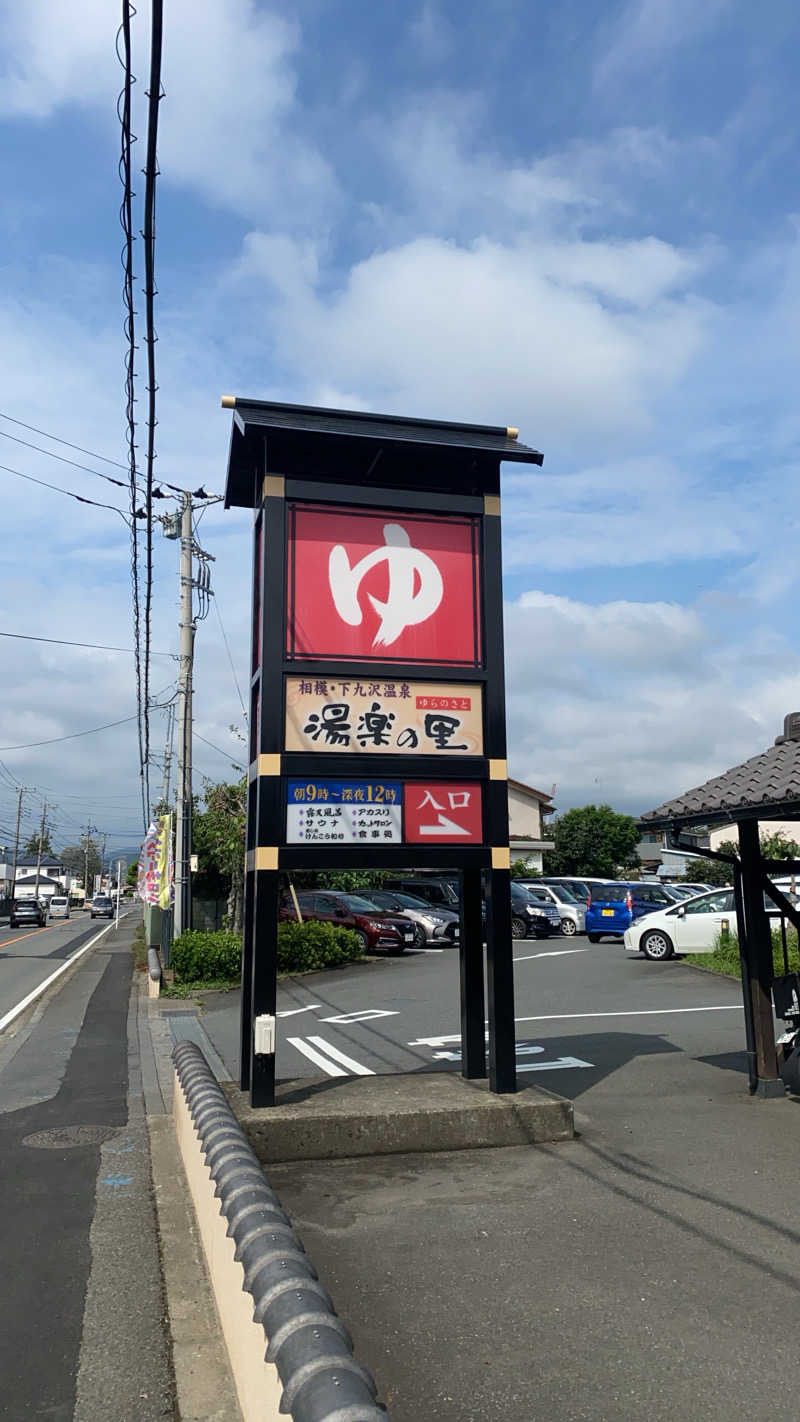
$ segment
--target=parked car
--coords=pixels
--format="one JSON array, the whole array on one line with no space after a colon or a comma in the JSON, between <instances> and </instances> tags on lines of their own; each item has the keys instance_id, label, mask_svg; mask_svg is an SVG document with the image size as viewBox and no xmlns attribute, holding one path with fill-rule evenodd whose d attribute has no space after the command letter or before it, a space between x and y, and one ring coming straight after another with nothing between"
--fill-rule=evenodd
<instances>
[{"instance_id":1,"label":"parked car","mask_svg":"<svg viewBox=\"0 0 800 1422\"><path fill-rule=\"evenodd\" d=\"M557 888L563 887L567 889L586 905L590 895L590 888L593 883L606 882L601 879L572 876L547 876L536 882L550 887Z\"/></svg>"},{"instance_id":2,"label":"parked car","mask_svg":"<svg viewBox=\"0 0 800 1422\"><path fill-rule=\"evenodd\" d=\"M644 915L669 907L674 903L661 884L638 881L614 882L590 885L590 900L586 914L586 930L590 942L598 942L602 936L621 937L630 925Z\"/></svg>"},{"instance_id":3,"label":"parked car","mask_svg":"<svg viewBox=\"0 0 800 1422\"><path fill-rule=\"evenodd\" d=\"M389 890L398 890L420 898L436 907L447 908L459 913L459 896L458 881L450 878L418 875L410 875L387 880L383 887Z\"/></svg>"},{"instance_id":4,"label":"parked car","mask_svg":"<svg viewBox=\"0 0 800 1422\"><path fill-rule=\"evenodd\" d=\"M520 880L531 895L539 900L545 898L556 905L559 913L561 933L566 937L585 932L586 900L578 897L563 884L556 885L544 884L539 880Z\"/></svg>"},{"instance_id":5,"label":"parked car","mask_svg":"<svg viewBox=\"0 0 800 1422\"><path fill-rule=\"evenodd\" d=\"M642 952L651 961L663 961L682 953L704 953L713 951L726 925L729 931L735 933L736 927L734 892L732 888L716 889L664 910L656 911L631 924L622 935L626 951L634 953Z\"/></svg>"},{"instance_id":6,"label":"parked car","mask_svg":"<svg viewBox=\"0 0 800 1422\"><path fill-rule=\"evenodd\" d=\"M301 891L296 895L303 918L333 923L354 931L366 952L381 948L391 955L399 955L414 944L414 927L408 919L381 911L367 899L359 895L327 890ZM285 920L295 920L294 904L287 898L281 902L280 917Z\"/></svg>"},{"instance_id":7,"label":"parked car","mask_svg":"<svg viewBox=\"0 0 800 1422\"><path fill-rule=\"evenodd\" d=\"M113 918L115 913L115 906L113 900L108 895L97 895L91 900L90 916L93 920L96 917L102 917Z\"/></svg>"},{"instance_id":8,"label":"parked car","mask_svg":"<svg viewBox=\"0 0 800 1422\"><path fill-rule=\"evenodd\" d=\"M50 898L49 905L49 917L52 919L60 918L65 919L70 917L70 907L68 897L54 895Z\"/></svg>"},{"instance_id":9,"label":"parked car","mask_svg":"<svg viewBox=\"0 0 800 1422\"><path fill-rule=\"evenodd\" d=\"M37 899L30 897L13 901L10 910L9 922L11 929L32 924L41 927L46 926L47 916L47 910L45 905Z\"/></svg>"},{"instance_id":10,"label":"parked car","mask_svg":"<svg viewBox=\"0 0 800 1422\"><path fill-rule=\"evenodd\" d=\"M427 943L434 943L440 946L452 946L459 941L459 915L455 911L433 906L421 898L396 890L382 889L361 889L360 896L366 898L382 912L388 912L408 919L414 926L414 945L420 948Z\"/></svg>"},{"instance_id":11,"label":"parked car","mask_svg":"<svg viewBox=\"0 0 800 1422\"><path fill-rule=\"evenodd\" d=\"M544 937L560 932L560 918L557 906L553 902L538 901L532 897L527 888L517 881L511 881L511 892L512 936L516 938L524 938L528 936Z\"/></svg>"},{"instance_id":12,"label":"parked car","mask_svg":"<svg viewBox=\"0 0 800 1422\"><path fill-rule=\"evenodd\" d=\"M694 894L698 894L712 891L714 886L708 884L696 882L687 882L676 886L677 887L687 888L692 890Z\"/></svg>"}]
</instances>

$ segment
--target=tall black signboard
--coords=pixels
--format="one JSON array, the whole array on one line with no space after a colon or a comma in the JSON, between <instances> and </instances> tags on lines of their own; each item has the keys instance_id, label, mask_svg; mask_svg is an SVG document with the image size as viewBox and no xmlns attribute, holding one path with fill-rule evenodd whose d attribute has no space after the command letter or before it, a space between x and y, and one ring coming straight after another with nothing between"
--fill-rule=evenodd
<instances>
[{"instance_id":1,"label":"tall black signboard","mask_svg":"<svg viewBox=\"0 0 800 1422\"><path fill-rule=\"evenodd\" d=\"M274 1103L275 1056L254 1053L253 1022L261 1014L275 1015L280 871L357 868L459 870L462 883L460 962L463 1075L486 1077L485 1022L488 1015L490 1088L498 1092L516 1091L510 904L500 524L500 462L542 463L542 455L519 443L513 430L223 398L234 413L225 505L255 509L248 818L242 1008L242 1085L256 1107ZM487 944L488 1005L484 1003L483 939Z\"/></svg>"}]
</instances>

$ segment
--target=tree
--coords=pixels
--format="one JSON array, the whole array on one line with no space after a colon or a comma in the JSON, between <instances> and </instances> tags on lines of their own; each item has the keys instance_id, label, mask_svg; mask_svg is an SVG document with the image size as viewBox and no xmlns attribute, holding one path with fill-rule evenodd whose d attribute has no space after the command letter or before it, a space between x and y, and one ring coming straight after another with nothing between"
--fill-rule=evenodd
<instances>
[{"instance_id":1,"label":"tree","mask_svg":"<svg viewBox=\"0 0 800 1422\"><path fill-rule=\"evenodd\" d=\"M36 831L30 835L28 839L24 842L23 851L26 855L39 855L40 834ZM54 853L51 841L49 828L45 827L44 833L41 837L41 852L42 858L54 858Z\"/></svg>"},{"instance_id":2,"label":"tree","mask_svg":"<svg viewBox=\"0 0 800 1422\"><path fill-rule=\"evenodd\" d=\"M635 820L630 816L616 812L608 805L588 805L581 808L572 809L556 819L553 826L554 850L544 852L545 872L551 874L584 874L596 877L612 878L621 871L638 865L636 846L639 840L639 833Z\"/></svg>"},{"instance_id":3,"label":"tree","mask_svg":"<svg viewBox=\"0 0 800 1422\"><path fill-rule=\"evenodd\" d=\"M60 861L71 874L79 878L83 883L86 865L87 836L84 836L80 844L65 847L59 856ZM97 842L92 838L88 836L88 882L84 885L85 893L90 894L90 886L93 882L94 876L101 872L101 860Z\"/></svg>"},{"instance_id":4,"label":"tree","mask_svg":"<svg viewBox=\"0 0 800 1422\"><path fill-rule=\"evenodd\" d=\"M230 784L206 782L203 797L205 809L195 813L192 831L193 850L198 854L199 873L206 882L206 887L221 888L228 896L227 918L230 928L237 933L242 932L243 914L246 817L247 811L247 780L244 775L239 781Z\"/></svg>"},{"instance_id":5,"label":"tree","mask_svg":"<svg viewBox=\"0 0 800 1422\"><path fill-rule=\"evenodd\" d=\"M126 882L127 886L135 889L137 887L138 877L138 861L135 861L128 866L126 878Z\"/></svg>"}]
</instances>

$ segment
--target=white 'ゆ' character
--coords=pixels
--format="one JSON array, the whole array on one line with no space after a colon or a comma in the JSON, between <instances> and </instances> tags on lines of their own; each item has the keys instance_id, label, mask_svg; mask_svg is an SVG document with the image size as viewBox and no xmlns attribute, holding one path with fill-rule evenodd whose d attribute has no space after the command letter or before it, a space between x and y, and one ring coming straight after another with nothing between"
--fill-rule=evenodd
<instances>
[{"instance_id":1,"label":"white '\u3086' character","mask_svg":"<svg viewBox=\"0 0 800 1422\"><path fill-rule=\"evenodd\" d=\"M412 547L407 531L399 524L389 523L383 526L385 545L369 553L351 567L346 548L336 544L329 556L329 582L337 614L350 626L361 626L363 616L358 597L361 581L370 570L384 561L388 564L389 589L386 601L382 602L369 593L368 599L382 620L372 643L374 647L392 645L406 628L424 622L437 610L443 597L444 587L440 571L433 559L423 551ZM419 587L414 592L415 574L419 580Z\"/></svg>"}]
</instances>

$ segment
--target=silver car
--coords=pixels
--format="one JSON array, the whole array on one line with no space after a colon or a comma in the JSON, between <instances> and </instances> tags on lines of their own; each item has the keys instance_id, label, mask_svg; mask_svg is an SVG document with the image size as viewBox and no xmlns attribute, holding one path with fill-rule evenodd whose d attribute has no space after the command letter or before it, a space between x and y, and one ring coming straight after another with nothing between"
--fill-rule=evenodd
<instances>
[{"instance_id":1,"label":"silver car","mask_svg":"<svg viewBox=\"0 0 800 1422\"><path fill-rule=\"evenodd\" d=\"M70 909L68 896L54 896L49 899L49 917L52 919L66 919L70 917Z\"/></svg>"},{"instance_id":2,"label":"silver car","mask_svg":"<svg viewBox=\"0 0 800 1422\"><path fill-rule=\"evenodd\" d=\"M415 927L414 947L423 947L427 942L440 947L455 946L459 940L459 915L454 911L432 905L423 900L399 890L365 889L358 892L384 912L396 913L412 922Z\"/></svg>"},{"instance_id":3,"label":"silver car","mask_svg":"<svg viewBox=\"0 0 800 1422\"><path fill-rule=\"evenodd\" d=\"M563 936L572 936L585 931L586 904L564 885L546 885L537 880L524 881L529 893L542 900L548 900L556 905L560 920L560 930Z\"/></svg>"}]
</instances>

